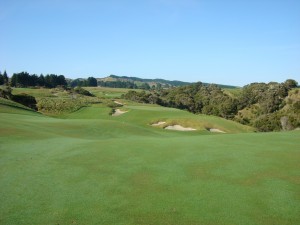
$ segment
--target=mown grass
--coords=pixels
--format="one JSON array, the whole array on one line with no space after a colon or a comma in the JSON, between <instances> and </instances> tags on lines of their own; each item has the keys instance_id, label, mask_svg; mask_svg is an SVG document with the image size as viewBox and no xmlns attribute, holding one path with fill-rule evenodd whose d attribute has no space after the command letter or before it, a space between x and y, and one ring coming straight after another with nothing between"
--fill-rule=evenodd
<instances>
[{"instance_id":1,"label":"mown grass","mask_svg":"<svg viewBox=\"0 0 300 225\"><path fill-rule=\"evenodd\" d=\"M4 111L0 107L0 187L1 191L0 224L103 224L134 225L138 224L157 225L161 224L242 225L260 224L265 225L284 224L289 225L300 224L300 194L300 156L299 131L271 133L240 133L250 131L247 127L215 117L195 115L179 110L150 105L128 103L123 108L129 112L117 117L108 116L110 108L102 104L85 107L73 113L56 118L51 118L32 112L26 115L21 113L22 109L12 107L10 112ZM181 122L185 124L193 123L200 127L207 122L233 134L212 135L206 131L185 132L169 131L148 125L161 120Z\"/></svg>"}]
</instances>

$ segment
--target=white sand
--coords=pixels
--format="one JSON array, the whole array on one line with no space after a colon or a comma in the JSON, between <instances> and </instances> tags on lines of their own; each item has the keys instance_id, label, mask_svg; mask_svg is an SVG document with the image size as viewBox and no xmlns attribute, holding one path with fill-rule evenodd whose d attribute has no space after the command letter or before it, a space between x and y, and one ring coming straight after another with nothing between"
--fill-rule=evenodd
<instances>
[{"instance_id":1,"label":"white sand","mask_svg":"<svg viewBox=\"0 0 300 225\"><path fill-rule=\"evenodd\" d=\"M120 109L116 109L114 114L111 115L114 116L119 116L127 112L128 111L121 111Z\"/></svg>"},{"instance_id":2,"label":"white sand","mask_svg":"<svg viewBox=\"0 0 300 225\"><path fill-rule=\"evenodd\" d=\"M207 130L211 131L210 132L225 133L227 133L219 129L211 128Z\"/></svg>"},{"instance_id":3,"label":"white sand","mask_svg":"<svg viewBox=\"0 0 300 225\"><path fill-rule=\"evenodd\" d=\"M150 125L154 126L157 126L165 124L166 122L161 121L153 124Z\"/></svg>"},{"instance_id":4,"label":"white sand","mask_svg":"<svg viewBox=\"0 0 300 225\"><path fill-rule=\"evenodd\" d=\"M123 103L116 101L113 102L120 105L123 105Z\"/></svg>"},{"instance_id":5,"label":"white sand","mask_svg":"<svg viewBox=\"0 0 300 225\"><path fill-rule=\"evenodd\" d=\"M195 131L196 129L188 127L183 127L180 125L174 125L172 126L168 126L163 129L167 129L170 130L185 131Z\"/></svg>"}]
</instances>

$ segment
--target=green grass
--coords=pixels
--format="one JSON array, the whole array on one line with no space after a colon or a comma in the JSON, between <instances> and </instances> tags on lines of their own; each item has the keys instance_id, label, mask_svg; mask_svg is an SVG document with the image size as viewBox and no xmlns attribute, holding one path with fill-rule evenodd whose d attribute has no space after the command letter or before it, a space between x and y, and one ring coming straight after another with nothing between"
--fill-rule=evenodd
<instances>
[{"instance_id":1,"label":"green grass","mask_svg":"<svg viewBox=\"0 0 300 225\"><path fill-rule=\"evenodd\" d=\"M57 97L57 93L61 93L60 94L63 92L54 89L42 88L13 88L12 94L16 95L17 94L26 93L26 94L34 96L35 98L50 97Z\"/></svg>"},{"instance_id":2,"label":"green grass","mask_svg":"<svg viewBox=\"0 0 300 225\"><path fill-rule=\"evenodd\" d=\"M196 115L183 111L152 105L127 103L122 109L128 112L118 117L108 116L110 108L100 104L85 107L73 113L56 118L47 117L31 111L10 106L10 112L0 107L0 188L1 192L0 223L5 225L16 224L76 224L157 225L161 224L242 225L289 225L300 224L300 167L299 162L300 156L299 131L271 133L253 133L249 127L215 117ZM148 125L163 120L172 123L195 126L199 131L187 132L171 131ZM208 125L225 130L228 134L212 134L203 128Z\"/></svg>"},{"instance_id":3,"label":"green grass","mask_svg":"<svg viewBox=\"0 0 300 225\"><path fill-rule=\"evenodd\" d=\"M134 89L117 88L99 87L85 87L83 88L89 91L93 94L98 97L105 98L120 98L122 94L126 94L129 90L133 90ZM135 88L135 91L139 91L141 90L136 90Z\"/></svg>"},{"instance_id":4,"label":"green grass","mask_svg":"<svg viewBox=\"0 0 300 225\"><path fill-rule=\"evenodd\" d=\"M30 114L30 115L34 113L34 110L19 103L0 97L0 112L4 113L9 113L26 114Z\"/></svg>"}]
</instances>

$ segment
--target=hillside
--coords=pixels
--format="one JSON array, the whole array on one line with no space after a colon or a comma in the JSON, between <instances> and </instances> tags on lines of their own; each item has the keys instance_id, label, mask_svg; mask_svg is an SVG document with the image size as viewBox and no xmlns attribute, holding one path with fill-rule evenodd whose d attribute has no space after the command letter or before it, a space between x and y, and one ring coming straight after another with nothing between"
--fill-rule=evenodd
<instances>
[{"instance_id":1,"label":"hillside","mask_svg":"<svg viewBox=\"0 0 300 225\"><path fill-rule=\"evenodd\" d=\"M289 79L281 83L272 82L268 83L253 83L238 89L222 89L216 85L206 85L200 82L193 84L174 88L148 92L138 92L131 90L123 96L126 99L142 103L146 103L157 104L168 107L172 107L189 111L196 114L214 115L220 117L233 120L243 124L257 128L258 131L268 131L291 130L300 127L300 116L299 112L300 106L300 94L296 81Z\"/></svg>"},{"instance_id":2,"label":"hillside","mask_svg":"<svg viewBox=\"0 0 300 225\"><path fill-rule=\"evenodd\" d=\"M188 82L173 80L174 81L162 79L147 79L135 77L121 76L114 75L110 75L110 76L103 78L97 78L98 81L107 82L114 82L118 81L123 82L130 82L138 85L138 86L142 84L142 83L146 83L150 86L149 87L160 85L164 88L173 87L183 86L193 84L190 82ZM224 88L236 88L236 86L232 86L228 85L217 84L219 87ZM205 85L209 85L208 83L204 83Z\"/></svg>"}]
</instances>

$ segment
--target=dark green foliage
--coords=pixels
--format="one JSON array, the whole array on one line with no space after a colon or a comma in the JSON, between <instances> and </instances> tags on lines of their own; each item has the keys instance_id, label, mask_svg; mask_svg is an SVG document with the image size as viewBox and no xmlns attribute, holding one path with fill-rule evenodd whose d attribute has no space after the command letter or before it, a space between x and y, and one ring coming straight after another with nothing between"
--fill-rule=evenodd
<instances>
[{"instance_id":1,"label":"dark green foliage","mask_svg":"<svg viewBox=\"0 0 300 225\"><path fill-rule=\"evenodd\" d=\"M295 80L291 79L286 80L283 84L286 88L286 89L291 90L292 88L296 88L298 85L298 84Z\"/></svg>"},{"instance_id":2,"label":"dark green foliage","mask_svg":"<svg viewBox=\"0 0 300 225\"><path fill-rule=\"evenodd\" d=\"M48 75L46 75L45 78L45 86L49 88L53 88L59 86L66 86L67 84L67 83L64 76L62 75L56 76L58 75L52 74Z\"/></svg>"},{"instance_id":3,"label":"dark green foliage","mask_svg":"<svg viewBox=\"0 0 300 225\"><path fill-rule=\"evenodd\" d=\"M30 75L28 72L22 72L18 73L14 73L11 79L11 85L14 87L27 87L40 86L44 86L50 88L54 88L58 86L66 86L67 84L64 76L62 75L49 74L44 77L41 73L40 77L35 74Z\"/></svg>"},{"instance_id":4,"label":"dark green foliage","mask_svg":"<svg viewBox=\"0 0 300 225\"><path fill-rule=\"evenodd\" d=\"M4 83L4 77L1 72L0 70L0 85L3 85Z\"/></svg>"},{"instance_id":5,"label":"dark green foliage","mask_svg":"<svg viewBox=\"0 0 300 225\"><path fill-rule=\"evenodd\" d=\"M300 103L297 101L290 103L289 111L284 114L278 113L287 104L285 99L288 95L291 88L296 86L296 82L292 80L288 80L283 83L270 82L272 83L254 83L244 86L240 95L236 97L229 96L217 85L206 85L200 82L191 85L157 91L152 91L148 93L144 92L140 92L130 91L126 94L123 97L129 100L144 103L158 104L164 106L177 108L189 111L195 113L199 113L218 116L228 119L233 119L238 122L256 127L260 131L275 131L283 129L281 125L280 118L287 115L290 127L294 128L298 127L300 122L299 113ZM251 116L244 116L237 110L242 110L247 109Z\"/></svg>"},{"instance_id":6,"label":"dark green foliage","mask_svg":"<svg viewBox=\"0 0 300 225\"><path fill-rule=\"evenodd\" d=\"M95 87L97 86L97 82L96 78L92 77L87 78L89 79L85 79L79 78L71 81L70 86L73 87L77 87L75 86L82 87Z\"/></svg>"},{"instance_id":7,"label":"dark green foliage","mask_svg":"<svg viewBox=\"0 0 300 225\"><path fill-rule=\"evenodd\" d=\"M139 87L140 89L149 90L151 89L148 83L142 83Z\"/></svg>"},{"instance_id":8,"label":"dark green foliage","mask_svg":"<svg viewBox=\"0 0 300 225\"><path fill-rule=\"evenodd\" d=\"M37 85L40 86L45 86L45 78L43 74L41 74L37 80Z\"/></svg>"},{"instance_id":9,"label":"dark green foliage","mask_svg":"<svg viewBox=\"0 0 300 225\"><path fill-rule=\"evenodd\" d=\"M188 110L194 113L204 113L204 114L220 116L226 118L232 118L235 114L237 110L237 103L235 99L233 99L224 93L218 85L213 85L207 86L201 83L197 83L192 85L175 88L161 91L162 92L150 92L152 93L130 91L123 97L125 98L134 101L147 103L158 104L165 106Z\"/></svg>"},{"instance_id":10,"label":"dark green foliage","mask_svg":"<svg viewBox=\"0 0 300 225\"><path fill-rule=\"evenodd\" d=\"M254 127L258 129L258 131L265 132L273 131L277 131L281 130L281 124L280 119L278 115L279 114L264 114L262 115L253 121L253 123Z\"/></svg>"},{"instance_id":11,"label":"dark green foliage","mask_svg":"<svg viewBox=\"0 0 300 225\"><path fill-rule=\"evenodd\" d=\"M3 82L3 84L8 84L9 80L8 76L6 71L5 70L2 76Z\"/></svg>"},{"instance_id":12,"label":"dark green foliage","mask_svg":"<svg viewBox=\"0 0 300 225\"><path fill-rule=\"evenodd\" d=\"M92 87L97 87L97 80L93 77L88 77L87 82L87 86Z\"/></svg>"},{"instance_id":13,"label":"dark green foliage","mask_svg":"<svg viewBox=\"0 0 300 225\"><path fill-rule=\"evenodd\" d=\"M13 95L12 94L11 100L12 100L26 106L35 110L37 110L36 104L37 104L36 100L33 96L25 94L26 93L21 93L23 94Z\"/></svg>"},{"instance_id":14,"label":"dark green foliage","mask_svg":"<svg viewBox=\"0 0 300 225\"><path fill-rule=\"evenodd\" d=\"M274 112L282 108L283 100L288 95L288 91L297 85L296 81L292 80L288 80L284 83L280 83L272 82L267 84L265 83L254 83L244 86L242 90L241 94L238 99L238 108L241 109L252 105L258 103L262 106L261 110L262 110L261 114Z\"/></svg>"},{"instance_id":15,"label":"dark green foliage","mask_svg":"<svg viewBox=\"0 0 300 225\"><path fill-rule=\"evenodd\" d=\"M12 90L10 86L5 86L1 88L0 89L0 97L7 99L11 99L12 95Z\"/></svg>"},{"instance_id":16,"label":"dark green foliage","mask_svg":"<svg viewBox=\"0 0 300 225\"><path fill-rule=\"evenodd\" d=\"M86 81L86 80L79 78L78 79L72 80L70 84L71 87L78 87L76 86L80 87L84 87L87 86Z\"/></svg>"},{"instance_id":17,"label":"dark green foliage","mask_svg":"<svg viewBox=\"0 0 300 225\"><path fill-rule=\"evenodd\" d=\"M115 79L119 79L125 81L125 80L129 81L133 83L137 81L139 82L146 83L151 82L163 84L165 85L178 86L188 85L192 83L188 82L176 81L172 81L161 79L146 79L135 77L120 76L114 75L112 75L108 76Z\"/></svg>"},{"instance_id":18,"label":"dark green foliage","mask_svg":"<svg viewBox=\"0 0 300 225\"><path fill-rule=\"evenodd\" d=\"M86 90L81 87L77 87L73 89L75 90L74 91L79 94L87 96L95 96L93 94Z\"/></svg>"},{"instance_id":19,"label":"dark green foliage","mask_svg":"<svg viewBox=\"0 0 300 225\"><path fill-rule=\"evenodd\" d=\"M136 88L138 88L136 84L134 82L126 81L98 81L98 86L104 87L119 88L138 89Z\"/></svg>"}]
</instances>

